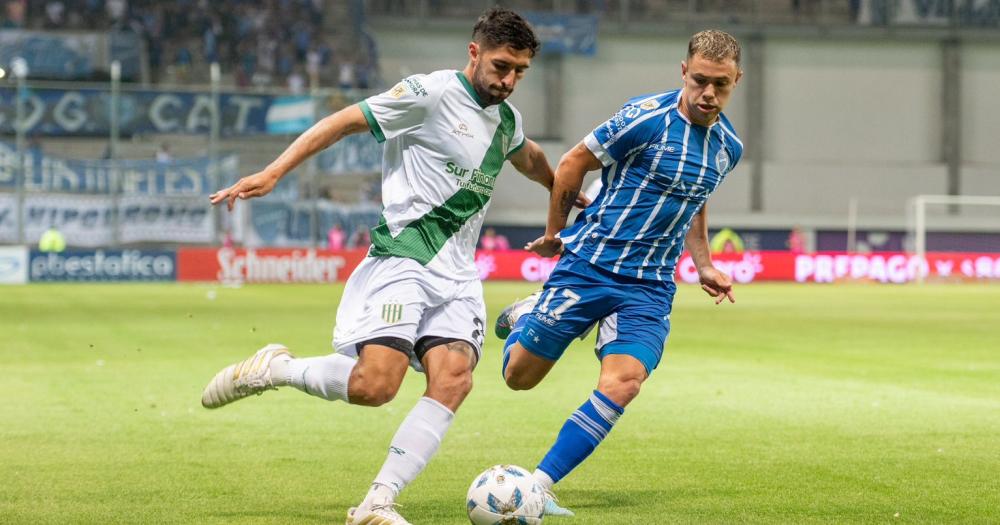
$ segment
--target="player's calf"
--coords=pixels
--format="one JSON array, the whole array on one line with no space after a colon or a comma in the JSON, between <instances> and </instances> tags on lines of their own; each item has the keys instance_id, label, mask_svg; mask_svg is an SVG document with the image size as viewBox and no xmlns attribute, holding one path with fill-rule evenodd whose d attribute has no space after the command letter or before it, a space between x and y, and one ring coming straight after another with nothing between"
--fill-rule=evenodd
<instances>
[{"instance_id":1,"label":"player's calf","mask_svg":"<svg viewBox=\"0 0 1000 525\"><path fill-rule=\"evenodd\" d=\"M520 343L515 342L509 347L505 356L505 365L502 371L506 385L513 390L528 390L533 388L541 382L554 365L555 361L549 360L531 353L524 348Z\"/></svg>"}]
</instances>

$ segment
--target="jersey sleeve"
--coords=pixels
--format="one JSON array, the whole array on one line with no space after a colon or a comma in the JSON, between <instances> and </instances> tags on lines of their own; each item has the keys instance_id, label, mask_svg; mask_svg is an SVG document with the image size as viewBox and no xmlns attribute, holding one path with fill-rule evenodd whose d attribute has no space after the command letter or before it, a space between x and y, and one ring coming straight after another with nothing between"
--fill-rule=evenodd
<instances>
[{"instance_id":1,"label":"jersey sleeve","mask_svg":"<svg viewBox=\"0 0 1000 525\"><path fill-rule=\"evenodd\" d=\"M638 148L642 148L655 140L660 131L658 124L662 120L665 109L645 110L642 107L627 103L622 109L584 138L584 143L588 148L600 161L605 166L620 161Z\"/></svg>"},{"instance_id":2,"label":"jersey sleeve","mask_svg":"<svg viewBox=\"0 0 1000 525\"><path fill-rule=\"evenodd\" d=\"M515 125L510 147L505 158L509 158L522 148L527 143L523 130L523 122L521 114L513 106L509 106L511 109L514 116Z\"/></svg>"},{"instance_id":3,"label":"jersey sleeve","mask_svg":"<svg viewBox=\"0 0 1000 525\"><path fill-rule=\"evenodd\" d=\"M430 75L414 75L404 79L386 92L365 99L359 105L368 123L371 132L379 142L420 129L432 107L441 96L441 82Z\"/></svg>"}]
</instances>

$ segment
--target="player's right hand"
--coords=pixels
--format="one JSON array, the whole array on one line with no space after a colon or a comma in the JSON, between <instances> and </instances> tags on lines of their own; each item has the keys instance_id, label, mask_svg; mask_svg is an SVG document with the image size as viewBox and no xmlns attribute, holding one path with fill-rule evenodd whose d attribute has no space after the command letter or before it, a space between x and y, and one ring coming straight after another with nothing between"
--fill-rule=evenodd
<instances>
[{"instance_id":1,"label":"player's right hand","mask_svg":"<svg viewBox=\"0 0 1000 525\"><path fill-rule=\"evenodd\" d=\"M226 200L229 212L233 210L236 199L241 199L245 200L251 198L265 195L273 189L277 182L278 178L266 172L259 172L255 174L241 178L237 183L230 187L217 191L210 196L210 202L214 205Z\"/></svg>"},{"instance_id":2,"label":"player's right hand","mask_svg":"<svg viewBox=\"0 0 1000 525\"><path fill-rule=\"evenodd\" d=\"M542 236L526 245L524 249L533 252L542 257L552 257L562 253L563 249L563 242L557 237L548 237Z\"/></svg>"}]
</instances>

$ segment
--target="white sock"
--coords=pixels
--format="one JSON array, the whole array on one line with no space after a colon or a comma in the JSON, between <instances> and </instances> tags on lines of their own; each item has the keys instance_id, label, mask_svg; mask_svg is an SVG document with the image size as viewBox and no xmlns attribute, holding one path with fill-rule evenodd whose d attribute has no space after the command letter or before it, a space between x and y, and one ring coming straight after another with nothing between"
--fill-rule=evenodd
<instances>
[{"instance_id":1,"label":"white sock","mask_svg":"<svg viewBox=\"0 0 1000 525\"><path fill-rule=\"evenodd\" d=\"M544 490L551 491L551 490L555 483L548 474L538 469L533 472L533 477L537 483L539 483Z\"/></svg>"},{"instance_id":2,"label":"white sock","mask_svg":"<svg viewBox=\"0 0 1000 525\"><path fill-rule=\"evenodd\" d=\"M421 472L437 450L454 417L454 413L439 402L427 397L422 397L401 424L391 442L388 455L380 471L374 480L374 484L388 486L396 495Z\"/></svg>"},{"instance_id":3,"label":"white sock","mask_svg":"<svg viewBox=\"0 0 1000 525\"><path fill-rule=\"evenodd\" d=\"M394 503L398 492L391 487L378 483L373 483L366 497L359 507L372 506L370 505L377 504L382 505Z\"/></svg>"},{"instance_id":4,"label":"white sock","mask_svg":"<svg viewBox=\"0 0 1000 525\"><path fill-rule=\"evenodd\" d=\"M276 359L271 362L272 381L278 386L292 386L308 394L332 401L337 400L348 401L348 383L351 372L357 363L356 359L337 353L325 356L296 359Z\"/></svg>"}]
</instances>

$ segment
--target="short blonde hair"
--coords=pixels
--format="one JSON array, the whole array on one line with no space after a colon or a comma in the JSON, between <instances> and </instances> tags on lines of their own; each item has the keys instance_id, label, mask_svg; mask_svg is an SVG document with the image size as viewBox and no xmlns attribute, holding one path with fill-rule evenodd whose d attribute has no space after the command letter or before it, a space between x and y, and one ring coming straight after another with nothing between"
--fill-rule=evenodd
<instances>
[{"instance_id":1,"label":"short blonde hair","mask_svg":"<svg viewBox=\"0 0 1000 525\"><path fill-rule=\"evenodd\" d=\"M731 35L721 30L705 30L694 34L689 42L687 57L688 61L697 55L716 62L720 62L730 58L734 60L737 66L740 67L741 51L740 43Z\"/></svg>"}]
</instances>

